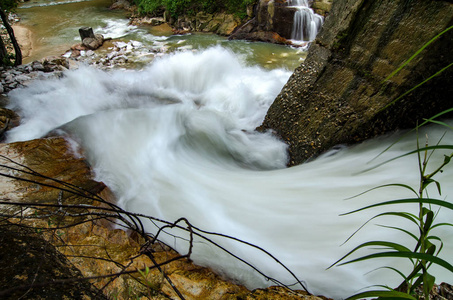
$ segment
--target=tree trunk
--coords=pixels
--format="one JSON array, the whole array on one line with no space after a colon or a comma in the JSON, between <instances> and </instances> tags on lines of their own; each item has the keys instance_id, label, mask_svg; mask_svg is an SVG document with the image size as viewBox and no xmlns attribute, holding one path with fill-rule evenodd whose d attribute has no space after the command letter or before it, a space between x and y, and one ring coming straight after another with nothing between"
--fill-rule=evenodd
<instances>
[{"instance_id":1,"label":"tree trunk","mask_svg":"<svg viewBox=\"0 0 453 300\"><path fill-rule=\"evenodd\" d=\"M17 66L22 64L22 55L20 47L14 35L14 32L12 28L9 24L5 13L1 7L0 8L0 16L5 27L7 31L13 45L15 53L15 60L14 65Z\"/></svg>"},{"instance_id":2,"label":"tree trunk","mask_svg":"<svg viewBox=\"0 0 453 300\"><path fill-rule=\"evenodd\" d=\"M7 57L7 51L5 45L1 36L0 37L0 65L4 65L6 61Z\"/></svg>"}]
</instances>

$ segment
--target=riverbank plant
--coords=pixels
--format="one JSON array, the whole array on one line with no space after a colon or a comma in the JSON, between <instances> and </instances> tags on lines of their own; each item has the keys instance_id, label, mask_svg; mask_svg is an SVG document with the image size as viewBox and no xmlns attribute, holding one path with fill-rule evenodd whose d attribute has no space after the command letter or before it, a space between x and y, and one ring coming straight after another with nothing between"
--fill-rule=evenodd
<instances>
[{"instance_id":1,"label":"riverbank plant","mask_svg":"<svg viewBox=\"0 0 453 300\"><path fill-rule=\"evenodd\" d=\"M228 0L224 1L216 0L203 0L199 1L195 0L178 0L174 1L170 0L133 0L138 7L139 13L144 14L156 15L161 13L164 11L168 11L173 18L183 15L194 15L201 11L208 13L213 13L225 11L236 15L242 18L246 17L247 13L247 7L258 1L254 0Z\"/></svg>"},{"instance_id":2,"label":"riverbank plant","mask_svg":"<svg viewBox=\"0 0 453 300\"><path fill-rule=\"evenodd\" d=\"M430 267L437 265L449 270L453 274L453 265L449 262L438 257L443 247L443 240L435 234L435 229L442 227L453 227L453 223L436 223L436 216L440 210L453 210L453 203L429 196L428 187L435 186L440 197L441 193L441 184L436 178L442 173L445 168L451 166L451 160L453 156L453 145L444 145L440 143L433 145L426 143L423 147L417 142L417 149L395 158L390 161L410 155L417 155L420 179L417 189L405 184L395 183L376 187L371 190L390 187L397 187L408 190L414 197L386 201L367 206L344 214L348 215L377 207L392 207L399 204L414 205L418 206L418 213L413 213L409 211L389 211L377 214L366 222L358 231L371 221L385 216L389 216L410 221L415 226L415 230L400 227L384 226L390 230L397 230L410 237L415 243L414 248L395 241L371 241L360 244L332 265L342 265L380 258L404 258L409 260L412 268L408 275L392 266L384 266L383 268L390 269L402 276L403 280L399 287L385 287L387 290L375 290L364 292L351 296L349 300L375 297L382 298L419 299L421 294L423 299L428 299L435 282L435 278L430 272ZM378 247L379 251L344 262L349 256L365 248L376 250ZM437 118L453 111L452 108L423 123L436 123L453 130L452 126L437 120ZM444 158L436 165L432 166L430 162L439 150ZM367 194L370 190L359 195ZM452 151L446 155L445 151Z\"/></svg>"}]
</instances>

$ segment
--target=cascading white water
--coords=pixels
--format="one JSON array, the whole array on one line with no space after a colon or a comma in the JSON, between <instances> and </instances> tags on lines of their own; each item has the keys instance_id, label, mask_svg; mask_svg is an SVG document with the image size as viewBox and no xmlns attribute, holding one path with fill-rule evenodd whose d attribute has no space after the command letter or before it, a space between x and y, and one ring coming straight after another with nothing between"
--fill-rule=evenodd
<instances>
[{"instance_id":1,"label":"cascading white water","mask_svg":"<svg viewBox=\"0 0 453 300\"><path fill-rule=\"evenodd\" d=\"M315 13L309 6L308 0L287 0L288 5L297 9L294 16L293 26L291 39L297 41L313 41L316 37L323 24L324 20L322 16Z\"/></svg>"},{"instance_id":2,"label":"cascading white water","mask_svg":"<svg viewBox=\"0 0 453 300\"><path fill-rule=\"evenodd\" d=\"M9 132L9 141L37 138L56 128L66 131L82 146L99 179L103 181L116 193L122 208L172 221L184 216L196 226L206 230L228 234L260 246L274 255L308 285L313 293L341 299L371 284L396 284L401 280L387 269L366 273L382 265L400 266L401 262L385 260L353 264L326 270L328 266L361 242L380 239L402 241L401 232L369 224L346 244L341 244L371 216L377 213L377 209L347 216L338 215L377 201L413 196L394 188L382 189L354 199L343 200L373 187L389 183L418 184L417 158L407 157L364 173L359 172L371 166L369 162L398 137L392 136L378 139L322 156L312 162L292 168L285 168L286 146L269 134L256 133L253 129L261 123L267 109L290 76L289 71L279 70L268 71L243 65L234 54L218 46L199 53L182 52L159 59L142 71L115 71L107 73L89 67L67 72L65 78L38 82L25 89L16 90L10 94L11 106L21 111L23 124ZM207 243L198 241L194 246L193 260L254 288L272 284L246 266ZM262 253L242 244L212 237L216 241L276 279L291 285L295 280L286 271ZM409 136L384 153L376 163L415 148L414 136ZM450 167L440 177L444 198L451 199L453 173ZM438 227L438 234L446 242L442 257L450 260L453 255L452 234ZM160 238L183 253L187 249L187 241L168 235ZM412 227L410 222L404 223L400 220L382 219L375 223ZM453 213L441 210L437 221L451 221ZM437 281L451 281L451 276L439 269ZM433 129L429 131L430 140L435 142L441 131ZM147 224L147 231L156 232L155 224ZM451 134L444 138L445 143L453 143Z\"/></svg>"}]
</instances>

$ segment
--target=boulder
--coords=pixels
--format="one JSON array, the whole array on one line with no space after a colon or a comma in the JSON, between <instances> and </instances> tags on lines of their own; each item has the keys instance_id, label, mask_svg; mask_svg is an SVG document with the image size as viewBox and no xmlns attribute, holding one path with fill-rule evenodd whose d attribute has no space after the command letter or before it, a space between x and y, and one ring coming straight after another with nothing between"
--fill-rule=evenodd
<instances>
[{"instance_id":1,"label":"boulder","mask_svg":"<svg viewBox=\"0 0 453 300\"><path fill-rule=\"evenodd\" d=\"M102 46L102 45L104 41L104 37L100 34L94 34L92 28L88 27L83 27L79 29L79 33L82 41L82 45L88 48L88 49L95 50Z\"/></svg>"},{"instance_id":2,"label":"boulder","mask_svg":"<svg viewBox=\"0 0 453 300\"><path fill-rule=\"evenodd\" d=\"M24 203L45 203L58 204L58 200L64 204L92 204L93 200L82 198L68 192L60 193L59 188L65 187L62 182L81 188L86 191L87 195L96 194L105 189L105 185L92 179L92 171L87 163L66 140L60 137L52 137L43 139L5 144L0 144L0 187L3 197L2 201ZM10 210L19 211L19 206L4 206L0 206L0 211Z\"/></svg>"},{"instance_id":3,"label":"boulder","mask_svg":"<svg viewBox=\"0 0 453 300\"><path fill-rule=\"evenodd\" d=\"M403 98L394 103L397 98L446 67L453 59L453 29L436 39L398 73L387 81L386 78L427 43L453 24L453 6L450 1L398 0L336 0L332 6L331 14L327 17L323 28L315 41L311 46L306 60L297 68L268 111L260 130L272 130L289 145L290 165L296 165L316 156L338 144L352 144L400 128L413 128L418 121L451 107L451 95L453 91L453 68L448 69Z\"/></svg>"},{"instance_id":4,"label":"boulder","mask_svg":"<svg viewBox=\"0 0 453 300\"><path fill-rule=\"evenodd\" d=\"M12 299L107 299L100 291L96 289L87 281L82 279L82 275L80 271L71 264L66 257L56 250L55 247L46 241L34 230L3 221L2 220L0 228L0 299Z\"/></svg>"},{"instance_id":5,"label":"boulder","mask_svg":"<svg viewBox=\"0 0 453 300\"><path fill-rule=\"evenodd\" d=\"M288 6L286 1L260 0L256 10L256 14L254 18L237 29L229 38L233 40L236 39L242 39L254 41L259 41L283 44L290 44L289 40L291 37L294 16L296 9Z\"/></svg>"}]
</instances>

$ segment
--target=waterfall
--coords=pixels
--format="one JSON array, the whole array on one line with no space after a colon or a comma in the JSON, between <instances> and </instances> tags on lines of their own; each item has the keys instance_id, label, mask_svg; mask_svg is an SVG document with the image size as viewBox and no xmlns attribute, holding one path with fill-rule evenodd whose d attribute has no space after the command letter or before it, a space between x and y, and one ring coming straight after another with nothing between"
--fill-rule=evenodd
<instances>
[{"instance_id":1,"label":"waterfall","mask_svg":"<svg viewBox=\"0 0 453 300\"><path fill-rule=\"evenodd\" d=\"M287 0L288 6L297 8L294 17L291 39L297 41L305 41L309 42L313 41L321 28L323 23L323 17L315 13L309 6L308 0Z\"/></svg>"},{"instance_id":2,"label":"waterfall","mask_svg":"<svg viewBox=\"0 0 453 300\"><path fill-rule=\"evenodd\" d=\"M292 73L279 69L269 71L246 65L233 53L219 46L198 52L180 52L157 59L142 71L102 71L88 67L66 72L62 78L39 81L10 93L11 106L21 113L22 124L8 133L9 142L38 138L57 128L68 133L80 146L96 173L96 178L112 188L122 208L174 222L181 217L187 218L193 225L208 231L228 234L262 247L275 256L303 280L314 294L342 299L365 287L380 284L398 285L402 278L387 269L375 270L384 265L405 269L407 260L370 261L325 269L359 243L375 240L391 240L407 244L409 248L414 248L412 238L405 239L402 232L371 224L376 223L392 226L406 226L416 233L417 229L401 218L381 219L371 222L343 246L344 241L371 217L381 211L376 209L346 216L339 215L380 201L414 196L396 188L380 189L354 199L344 200L374 187L390 183L415 184L419 183L417 157L408 156L367 172L360 172L372 166L368 163L401 136L395 135L369 141L359 145L329 153L303 165L286 169L286 145L269 133L259 133L253 130L262 122L268 108ZM253 289L273 284L245 265L204 241L196 240L191 257L195 263L206 266ZM294 278L267 256L253 248L228 240L212 237L216 242L252 264L268 275L290 285L294 282ZM416 148L415 134L402 139L372 163L381 162ZM162 240L182 253L188 250L187 235L168 229ZM453 236L450 228L439 227L434 234L444 241L443 258L451 261ZM451 202L453 173L451 167L445 169L439 180L442 186L442 197ZM453 212L443 209L436 217L437 222L452 222ZM451 273L433 270L438 282L451 280ZM442 131L430 128L430 141L442 136ZM156 223L145 223L146 229L153 234L157 231ZM453 138L449 133L442 142L452 144Z\"/></svg>"}]
</instances>

